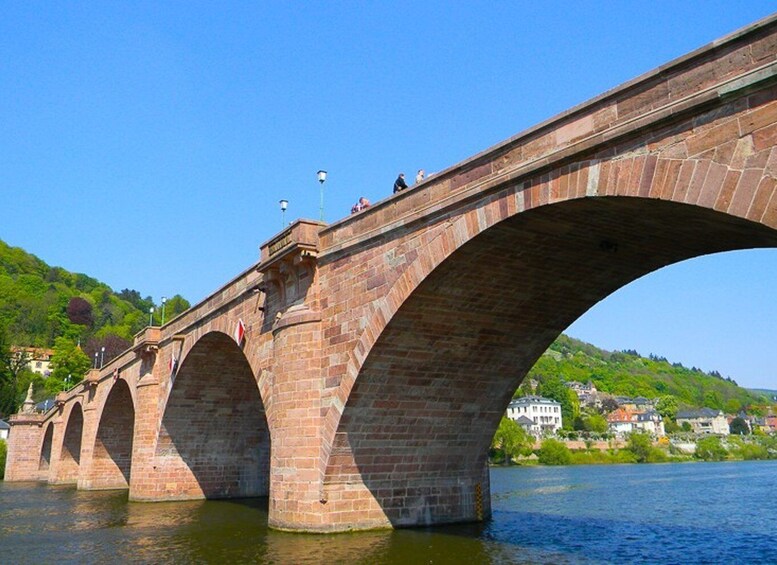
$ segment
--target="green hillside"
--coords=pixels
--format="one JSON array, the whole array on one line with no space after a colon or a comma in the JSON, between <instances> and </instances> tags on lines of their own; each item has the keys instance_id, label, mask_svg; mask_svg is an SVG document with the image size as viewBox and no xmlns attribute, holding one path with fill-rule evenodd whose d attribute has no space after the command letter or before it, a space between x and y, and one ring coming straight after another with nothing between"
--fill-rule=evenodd
<instances>
[{"instance_id":1,"label":"green hillside","mask_svg":"<svg viewBox=\"0 0 777 565\"><path fill-rule=\"evenodd\" d=\"M30 381L35 380L19 363L11 363L10 346L48 348L67 350L69 356L80 356L79 362L69 367L60 360L60 370L55 379L43 389L36 380L36 396L49 394L64 383L56 384L63 373L67 375L83 365L83 358L87 358L87 368L95 352L99 352L106 362L130 346L133 335L149 323L149 309L155 306L154 323L159 325L161 312L150 297L144 297L136 290L125 289L117 293L108 286L84 274L70 272L63 268L50 266L36 256L0 241L0 350L0 355L5 361L0 368L0 414L7 413L15 407ZM177 295L167 300L165 307L167 321L188 308L189 302Z\"/></svg>"},{"instance_id":2,"label":"green hillside","mask_svg":"<svg viewBox=\"0 0 777 565\"><path fill-rule=\"evenodd\" d=\"M676 397L680 404L697 407L705 406L734 413L745 407L764 404L768 401L763 395L749 391L737 385L735 381L722 377L718 372L706 373L696 368L688 368L679 363L671 363L664 358L654 356L642 357L635 351L609 352L562 334L550 347L531 370L526 380L533 379L542 383L557 378L564 381L593 382L598 390L617 396L656 398L670 395Z\"/></svg>"}]
</instances>

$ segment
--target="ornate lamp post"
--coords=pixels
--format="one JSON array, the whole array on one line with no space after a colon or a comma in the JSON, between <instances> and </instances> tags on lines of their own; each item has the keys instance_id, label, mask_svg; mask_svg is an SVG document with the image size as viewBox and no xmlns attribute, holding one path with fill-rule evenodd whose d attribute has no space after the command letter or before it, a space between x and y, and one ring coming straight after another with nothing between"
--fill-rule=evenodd
<instances>
[{"instance_id":1,"label":"ornate lamp post","mask_svg":"<svg viewBox=\"0 0 777 565\"><path fill-rule=\"evenodd\" d=\"M164 295L161 299L162 310L161 315L161 325L164 325L165 321L165 307L167 299Z\"/></svg>"},{"instance_id":2,"label":"ornate lamp post","mask_svg":"<svg viewBox=\"0 0 777 565\"><path fill-rule=\"evenodd\" d=\"M153 315L155 309L152 305L149 309L149 327L153 326Z\"/></svg>"}]
</instances>

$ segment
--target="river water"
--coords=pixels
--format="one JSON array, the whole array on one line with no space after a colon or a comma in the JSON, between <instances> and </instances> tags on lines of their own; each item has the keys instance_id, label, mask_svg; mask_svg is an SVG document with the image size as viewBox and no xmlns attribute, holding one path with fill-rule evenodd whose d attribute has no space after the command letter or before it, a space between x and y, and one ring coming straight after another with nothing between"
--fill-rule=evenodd
<instances>
[{"instance_id":1,"label":"river water","mask_svg":"<svg viewBox=\"0 0 777 565\"><path fill-rule=\"evenodd\" d=\"M777 563L777 461L759 462L597 466L494 468L491 473L493 518L489 523L432 528L325 535L306 535L277 532L267 529L267 499L154 503L128 503L126 491L85 492L71 488L0 482L0 564L85 563L363 563L368 564L477 563Z\"/></svg>"}]
</instances>

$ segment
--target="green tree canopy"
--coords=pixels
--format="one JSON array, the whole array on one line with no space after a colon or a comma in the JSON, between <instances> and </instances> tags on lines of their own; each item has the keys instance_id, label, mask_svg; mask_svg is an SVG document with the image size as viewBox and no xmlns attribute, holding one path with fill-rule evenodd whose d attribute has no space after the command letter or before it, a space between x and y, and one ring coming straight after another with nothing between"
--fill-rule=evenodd
<instances>
[{"instance_id":1,"label":"green tree canopy","mask_svg":"<svg viewBox=\"0 0 777 565\"><path fill-rule=\"evenodd\" d=\"M542 442L538 455L538 459L541 464L548 465L569 465L572 461L572 457L571 452L565 444L549 437Z\"/></svg>"},{"instance_id":2,"label":"green tree canopy","mask_svg":"<svg viewBox=\"0 0 777 565\"><path fill-rule=\"evenodd\" d=\"M533 444L533 438L519 425L512 419L503 416L501 420L492 442L492 448L501 450L504 454L505 458L505 464L509 464L514 457L521 454L527 454L531 452L531 448Z\"/></svg>"}]
</instances>

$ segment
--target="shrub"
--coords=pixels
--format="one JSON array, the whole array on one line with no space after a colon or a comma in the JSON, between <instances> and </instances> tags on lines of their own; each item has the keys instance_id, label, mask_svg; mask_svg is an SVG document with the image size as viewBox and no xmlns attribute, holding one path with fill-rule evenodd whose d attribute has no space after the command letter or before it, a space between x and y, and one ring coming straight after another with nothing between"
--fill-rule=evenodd
<instances>
[{"instance_id":1,"label":"shrub","mask_svg":"<svg viewBox=\"0 0 777 565\"><path fill-rule=\"evenodd\" d=\"M727 457L728 453L721 443L720 438L712 436L714 437L706 437L697 441L695 456L700 459L707 461L719 461L723 460Z\"/></svg>"},{"instance_id":2,"label":"shrub","mask_svg":"<svg viewBox=\"0 0 777 565\"><path fill-rule=\"evenodd\" d=\"M572 463L572 454L566 445L554 439L545 439L542 443L538 455L539 464L548 465L568 465Z\"/></svg>"}]
</instances>

